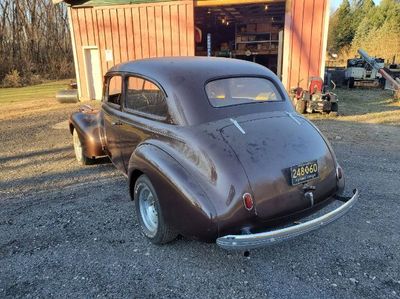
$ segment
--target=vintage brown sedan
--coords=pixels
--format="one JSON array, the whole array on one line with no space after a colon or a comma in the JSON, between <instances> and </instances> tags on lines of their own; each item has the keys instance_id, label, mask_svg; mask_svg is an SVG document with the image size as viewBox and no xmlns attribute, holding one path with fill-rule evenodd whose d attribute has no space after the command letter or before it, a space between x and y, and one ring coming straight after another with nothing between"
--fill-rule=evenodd
<instances>
[{"instance_id":1,"label":"vintage brown sedan","mask_svg":"<svg viewBox=\"0 0 400 299\"><path fill-rule=\"evenodd\" d=\"M98 157L108 156L116 167L127 176L131 197L135 202L137 217L145 236L158 245L174 240L179 235L207 241L216 241L218 245L226 249L248 249L271 244L310 232L335 220L346 213L358 199L358 191L354 189L352 197L341 197L344 187L344 174L328 141L312 123L295 112L281 82L270 70L257 64L234 59L193 57L189 58L162 58L141 60L120 64L109 70L105 77L103 104L99 111L86 106L70 116L70 126L77 160L82 164L88 164ZM343 201L342 205L318 217L299 224L298 220L315 212L336 200Z\"/></svg>"}]
</instances>

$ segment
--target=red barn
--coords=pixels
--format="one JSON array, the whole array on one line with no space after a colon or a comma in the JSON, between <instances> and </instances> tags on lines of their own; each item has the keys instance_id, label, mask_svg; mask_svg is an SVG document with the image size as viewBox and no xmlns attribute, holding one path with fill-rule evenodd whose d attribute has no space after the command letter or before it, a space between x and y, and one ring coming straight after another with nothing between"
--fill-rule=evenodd
<instances>
[{"instance_id":1,"label":"red barn","mask_svg":"<svg viewBox=\"0 0 400 299\"><path fill-rule=\"evenodd\" d=\"M106 71L114 65L125 61L151 57L172 56L219 56L250 60L262 64L274 71L281 79L287 89L294 87L299 83L305 88L310 77L323 76L329 14L329 0L180 0L167 2L153 0L64 0L69 5L68 9L79 95L80 100L100 99L102 88L102 78Z\"/></svg>"}]
</instances>

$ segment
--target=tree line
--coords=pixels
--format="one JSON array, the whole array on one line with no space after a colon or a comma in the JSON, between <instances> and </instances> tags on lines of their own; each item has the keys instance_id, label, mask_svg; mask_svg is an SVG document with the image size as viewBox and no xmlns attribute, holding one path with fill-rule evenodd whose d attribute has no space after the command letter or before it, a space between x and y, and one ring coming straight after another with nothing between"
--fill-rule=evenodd
<instances>
[{"instance_id":1,"label":"tree line","mask_svg":"<svg viewBox=\"0 0 400 299\"><path fill-rule=\"evenodd\" d=\"M67 78L72 77L74 72L71 42L68 26L68 22L66 6L62 4L54 5L51 0L0 0L0 82L5 86L18 86L39 83L41 80Z\"/></svg>"},{"instance_id":2,"label":"tree line","mask_svg":"<svg viewBox=\"0 0 400 299\"><path fill-rule=\"evenodd\" d=\"M379 5L375 5L373 0L343 0L338 9L331 15L328 38L328 52L331 57L337 55L336 64L344 64L347 59L355 57L359 48L363 48L372 56L384 58L387 63L391 63L394 59L400 64L400 0L382 0Z\"/></svg>"}]
</instances>

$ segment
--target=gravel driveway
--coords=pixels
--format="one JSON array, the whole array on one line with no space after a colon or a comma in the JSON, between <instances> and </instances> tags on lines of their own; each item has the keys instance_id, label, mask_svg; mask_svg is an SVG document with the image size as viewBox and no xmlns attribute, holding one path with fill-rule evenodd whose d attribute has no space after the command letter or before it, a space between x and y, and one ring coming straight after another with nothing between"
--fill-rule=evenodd
<instances>
[{"instance_id":1,"label":"gravel driveway","mask_svg":"<svg viewBox=\"0 0 400 299\"><path fill-rule=\"evenodd\" d=\"M251 251L250 257L244 257L242 252L230 252L220 249L214 244L207 244L182 238L169 245L159 247L151 244L140 235L133 204L128 197L126 179L108 163L81 168L75 163L70 136L65 123L68 114L76 109L77 105L66 105L50 114L42 112L12 119L0 121L0 138L1 144L0 169L0 297L93 297L248 298L273 297L296 298L400 298L400 129L396 127L360 124L330 120L314 121L322 131L327 134L347 175L347 194L355 186L361 190L360 201L348 215L324 229L296 239L270 247Z\"/></svg>"}]
</instances>

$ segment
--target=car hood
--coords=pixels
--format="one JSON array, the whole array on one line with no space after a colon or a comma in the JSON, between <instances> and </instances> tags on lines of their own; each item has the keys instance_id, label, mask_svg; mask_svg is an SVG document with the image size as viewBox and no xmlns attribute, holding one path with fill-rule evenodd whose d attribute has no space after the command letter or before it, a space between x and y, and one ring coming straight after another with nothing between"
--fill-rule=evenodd
<instances>
[{"instance_id":1,"label":"car hood","mask_svg":"<svg viewBox=\"0 0 400 299\"><path fill-rule=\"evenodd\" d=\"M296 114L284 113L265 113L257 117L232 119L231 124L221 129L222 136L235 153L247 176L252 190L255 203L255 211L258 217L265 219L274 219L309 208L314 205L333 195L336 189L335 159L324 139L318 131L308 121ZM303 184L291 186L290 167L295 165L314 160L318 160L319 176L307 183L315 187L313 203L304 196Z\"/></svg>"}]
</instances>

